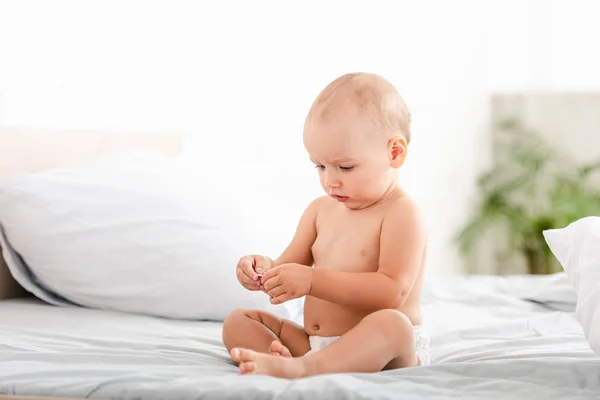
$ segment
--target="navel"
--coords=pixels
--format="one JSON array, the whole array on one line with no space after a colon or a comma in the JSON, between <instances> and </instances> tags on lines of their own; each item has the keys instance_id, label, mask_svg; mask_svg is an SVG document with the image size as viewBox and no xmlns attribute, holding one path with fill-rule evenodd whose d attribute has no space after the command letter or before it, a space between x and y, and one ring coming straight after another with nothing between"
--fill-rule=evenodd
<instances>
[{"instance_id":1,"label":"navel","mask_svg":"<svg viewBox=\"0 0 600 400\"><path fill-rule=\"evenodd\" d=\"M361 250L360 252L360 256L362 256L362 257L366 256L366 250Z\"/></svg>"}]
</instances>

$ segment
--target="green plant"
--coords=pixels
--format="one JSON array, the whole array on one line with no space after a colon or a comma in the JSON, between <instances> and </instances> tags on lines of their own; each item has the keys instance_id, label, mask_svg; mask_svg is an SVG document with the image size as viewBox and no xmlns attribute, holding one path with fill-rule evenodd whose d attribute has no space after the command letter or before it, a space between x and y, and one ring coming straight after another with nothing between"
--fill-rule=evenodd
<instances>
[{"instance_id":1,"label":"green plant","mask_svg":"<svg viewBox=\"0 0 600 400\"><path fill-rule=\"evenodd\" d=\"M486 233L491 230L500 236L497 250L505 261L516 255L523 257L531 274L544 274L558 272L560 268L543 238L543 230L562 227L585 216L600 215L600 190L593 185L592 178L595 172L600 171L600 161L579 167L553 149L535 131L525 128L516 118L500 122L495 137L495 163L493 169L479 177L478 183L481 199L473 216L459 232L456 238L460 253L464 256L471 255Z\"/></svg>"}]
</instances>

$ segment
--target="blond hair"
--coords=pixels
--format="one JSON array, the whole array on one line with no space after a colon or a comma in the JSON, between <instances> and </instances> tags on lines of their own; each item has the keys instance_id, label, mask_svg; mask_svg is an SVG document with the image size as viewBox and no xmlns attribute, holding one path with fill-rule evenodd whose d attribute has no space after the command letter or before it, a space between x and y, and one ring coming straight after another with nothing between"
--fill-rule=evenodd
<instances>
[{"instance_id":1,"label":"blond hair","mask_svg":"<svg viewBox=\"0 0 600 400\"><path fill-rule=\"evenodd\" d=\"M349 73L339 77L330 83L322 90L313 103L307 115L307 123L314 120L326 121L332 118L341 110L349 106L371 118L376 125L381 128L386 136L394 136L401 134L409 143L411 138L410 125L411 115L404 101L394 86L381 76L371 73Z\"/></svg>"}]
</instances>

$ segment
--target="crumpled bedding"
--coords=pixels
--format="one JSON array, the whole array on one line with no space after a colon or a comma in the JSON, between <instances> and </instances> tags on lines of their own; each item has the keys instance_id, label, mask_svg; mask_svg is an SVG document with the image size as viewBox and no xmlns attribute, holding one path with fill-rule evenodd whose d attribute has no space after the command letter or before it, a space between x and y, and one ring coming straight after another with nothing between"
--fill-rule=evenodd
<instances>
[{"instance_id":1,"label":"crumpled bedding","mask_svg":"<svg viewBox=\"0 0 600 400\"><path fill-rule=\"evenodd\" d=\"M496 277L446 277L426 281L423 298L424 326L431 338L431 365L369 374L341 374L320 376L292 381L260 376L239 376L221 341L221 323L181 321L73 307L51 306L33 298L0 301L0 393L5 394L106 398L191 399L224 398L267 399L273 398L296 399L361 399L365 398L390 399L483 399L517 398L536 399L597 399L600 394L600 358L592 352L574 315L574 298L563 273L547 277L528 276Z\"/></svg>"}]
</instances>

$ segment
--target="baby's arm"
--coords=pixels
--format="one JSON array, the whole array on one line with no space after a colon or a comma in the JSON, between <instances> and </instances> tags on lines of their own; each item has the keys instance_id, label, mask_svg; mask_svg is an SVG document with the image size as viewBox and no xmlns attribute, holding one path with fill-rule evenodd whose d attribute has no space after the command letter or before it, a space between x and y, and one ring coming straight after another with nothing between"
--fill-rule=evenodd
<instances>
[{"instance_id":1,"label":"baby's arm","mask_svg":"<svg viewBox=\"0 0 600 400\"><path fill-rule=\"evenodd\" d=\"M239 261L236 270L237 277L242 286L249 290L264 290L263 284L266 280L268 276L267 272L282 264L291 263L295 263L305 265L308 271L311 266L312 268L313 260L311 248L316 238L316 222L318 211L318 207L325 197L324 196L313 201L304 212L300 220L293 238L291 242L282 254L276 261L268 257L257 255L251 255L242 257Z\"/></svg>"},{"instance_id":2,"label":"baby's arm","mask_svg":"<svg viewBox=\"0 0 600 400\"><path fill-rule=\"evenodd\" d=\"M313 266L312 247L317 235L316 226L316 222L319 206L326 196L314 199L304 212L299 222L294 236L291 242L274 264L278 266L283 264L294 263L309 266Z\"/></svg>"},{"instance_id":3,"label":"baby's arm","mask_svg":"<svg viewBox=\"0 0 600 400\"><path fill-rule=\"evenodd\" d=\"M331 302L372 311L383 309L396 309L403 304L411 290L419 274L426 246L426 232L425 225L416 205L410 200L400 200L385 217L382 226L380 241L380 248L379 267L377 272L365 273L345 272L323 268L314 268L312 272L312 282L310 295Z\"/></svg>"}]
</instances>

